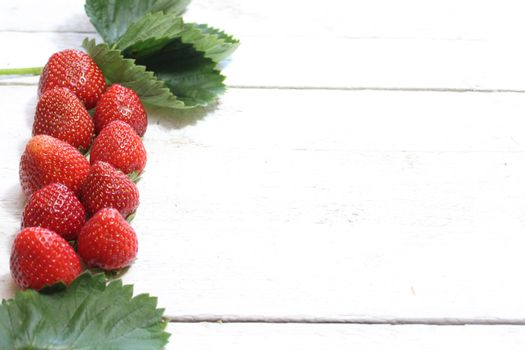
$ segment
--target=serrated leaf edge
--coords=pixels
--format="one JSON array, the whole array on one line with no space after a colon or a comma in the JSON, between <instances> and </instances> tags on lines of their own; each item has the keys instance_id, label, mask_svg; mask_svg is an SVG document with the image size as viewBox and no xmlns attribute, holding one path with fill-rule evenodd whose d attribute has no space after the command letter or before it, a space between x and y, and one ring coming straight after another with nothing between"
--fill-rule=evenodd
<instances>
[{"instance_id":1,"label":"serrated leaf edge","mask_svg":"<svg viewBox=\"0 0 525 350\"><path fill-rule=\"evenodd\" d=\"M81 274L65 289L52 294L42 294L32 289L22 290L17 291L14 297L10 299L3 299L0 305L0 307L7 307L6 311L10 311L9 306L14 304L21 306L25 304L29 301L35 302L39 298L55 298L62 297L64 294L71 293L72 289L79 288L85 283L90 288L95 288L101 292L105 292L115 288L122 289L125 296L126 302L133 303L140 301L151 306L154 314L160 318L159 324L158 335L160 341L165 345L167 344L171 335L166 329L168 323L163 316L165 308L157 308L158 302L158 298L147 293L143 293L133 296L133 285L128 284L124 285L120 279L107 282L104 273L91 273L88 269ZM66 324L64 329L68 328ZM74 313L71 321L76 313Z\"/></svg>"},{"instance_id":2,"label":"serrated leaf edge","mask_svg":"<svg viewBox=\"0 0 525 350\"><path fill-rule=\"evenodd\" d=\"M125 58L122 54L120 50L110 48L108 44L104 43L97 44L95 39L85 38L82 45L89 55L96 61L96 58L103 48L107 49L108 55L116 55L120 59L129 64L136 74L140 74L144 75L143 80L149 79L154 87L162 93L153 96L149 96L143 93L138 95L145 106L146 105L164 108L181 109L187 109L194 108L194 106L187 106L184 102L180 100L166 87L165 82L156 77L153 72L147 70L146 66L135 64L135 60L130 58ZM154 98L156 99L161 98L165 99L172 106L158 106L149 100ZM139 80L130 82L116 81L112 81L112 83L117 83L126 86L130 88L134 88L133 84L140 84Z\"/></svg>"},{"instance_id":3,"label":"serrated leaf edge","mask_svg":"<svg viewBox=\"0 0 525 350\"><path fill-rule=\"evenodd\" d=\"M240 41L232 36L217 28L209 26L206 24L199 24L190 22L184 24L185 30L181 33L180 38L183 43L193 45L196 50L204 53L205 57L212 59L216 63L217 63L229 56L239 47ZM210 36L217 42L211 47L206 48L198 44L205 40L209 40ZM222 45L229 45L229 49L218 54L213 54L213 49L221 46Z\"/></svg>"}]
</instances>

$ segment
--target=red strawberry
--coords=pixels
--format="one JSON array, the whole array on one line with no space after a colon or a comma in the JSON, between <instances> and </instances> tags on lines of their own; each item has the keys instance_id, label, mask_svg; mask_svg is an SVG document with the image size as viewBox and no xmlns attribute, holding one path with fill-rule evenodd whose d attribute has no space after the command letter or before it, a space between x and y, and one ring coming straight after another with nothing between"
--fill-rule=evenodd
<instances>
[{"instance_id":1,"label":"red strawberry","mask_svg":"<svg viewBox=\"0 0 525 350\"><path fill-rule=\"evenodd\" d=\"M94 114L95 130L99 134L106 125L115 120L120 120L129 124L136 132L139 136L143 136L147 127L147 115L139 98L135 92L130 89L117 84L114 84L104 93L98 103Z\"/></svg>"},{"instance_id":2,"label":"red strawberry","mask_svg":"<svg viewBox=\"0 0 525 350\"><path fill-rule=\"evenodd\" d=\"M112 207L118 210L125 217L134 211L139 206L139 193L136 186L126 175L109 164L104 162L97 162L92 167L82 187L82 202L89 213L94 214L104 208Z\"/></svg>"},{"instance_id":3,"label":"red strawberry","mask_svg":"<svg viewBox=\"0 0 525 350\"><path fill-rule=\"evenodd\" d=\"M20 180L24 193L28 196L37 190L51 183L61 183L65 185L77 194L89 171L89 163L85 157L76 149L72 146L62 141L47 135L39 135L31 138L28 143L20 161Z\"/></svg>"},{"instance_id":4,"label":"red strawberry","mask_svg":"<svg viewBox=\"0 0 525 350\"><path fill-rule=\"evenodd\" d=\"M112 122L106 126L94 141L90 154L91 165L98 161L103 161L108 163L128 174L136 171L140 173L144 169L146 162L146 152L142 141L133 128L124 122L118 120Z\"/></svg>"},{"instance_id":5,"label":"red strawberry","mask_svg":"<svg viewBox=\"0 0 525 350\"><path fill-rule=\"evenodd\" d=\"M79 258L71 246L64 239L54 232L45 228L35 227L24 228L17 236L12 247L10 262L11 273L15 281L20 288L32 288L38 290L45 286L61 282L69 284L81 273L81 267Z\"/></svg>"},{"instance_id":6,"label":"red strawberry","mask_svg":"<svg viewBox=\"0 0 525 350\"><path fill-rule=\"evenodd\" d=\"M122 268L130 265L136 256L138 248L137 238L134 230L125 220L116 209L111 208L107 208L99 211L85 224L80 233L78 240L78 252L81 258L90 266L98 267L105 270L113 270Z\"/></svg>"},{"instance_id":7,"label":"red strawberry","mask_svg":"<svg viewBox=\"0 0 525 350\"><path fill-rule=\"evenodd\" d=\"M72 240L76 239L81 228L85 222L85 209L72 191L68 189L65 185L55 183L46 186L32 194L25 207L22 218L22 227L42 227L53 231L67 240Z\"/></svg>"},{"instance_id":8,"label":"red strawberry","mask_svg":"<svg viewBox=\"0 0 525 350\"><path fill-rule=\"evenodd\" d=\"M87 150L91 144L94 136L94 124L86 109L80 100L71 91L66 88L57 88L44 91L37 104L33 128L33 135L38 135L42 134L49 135L66 142L77 148Z\"/></svg>"},{"instance_id":9,"label":"red strawberry","mask_svg":"<svg viewBox=\"0 0 525 350\"><path fill-rule=\"evenodd\" d=\"M104 92L106 87L104 77L101 71L94 61L86 54L80 51L72 49L61 51L52 55L45 66L40 79L38 93L40 95L50 89L58 87L65 87L72 91L85 105L89 109L95 107L98 101Z\"/></svg>"}]
</instances>

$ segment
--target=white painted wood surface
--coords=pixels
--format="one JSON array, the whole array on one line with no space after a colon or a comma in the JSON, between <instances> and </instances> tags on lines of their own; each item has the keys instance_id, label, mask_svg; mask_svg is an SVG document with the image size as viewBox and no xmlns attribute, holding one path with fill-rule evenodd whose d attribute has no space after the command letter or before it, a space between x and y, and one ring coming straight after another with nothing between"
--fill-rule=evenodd
<instances>
[{"instance_id":1,"label":"white painted wood surface","mask_svg":"<svg viewBox=\"0 0 525 350\"><path fill-rule=\"evenodd\" d=\"M139 291L157 295L168 316L176 320L224 320L467 323L525 323L525 284L522 277L525 260L525 95L525 63L523 8L521 1L353 1L331 0L320 3L289 1L193 0L186 19L214 24L241 38L243 44L224 68L230 89L208 113L188 112L176 119L152 114L145 140L149 161L140 188L142 201L134 225L140 237L139 259L124 278ZM406 349L523 348L525 328L518 326L420 326L287 324L173 324L169 327L176 332L169 349L229 348L320 349ZM43 1L0 1L0 43L8 49L0 52L0 67L39 66L56 50L79 46L84 37L95 35L82 9L83 0ZM19 226L23 200L18 181L18 160L30 133L35 104L37 77L0 77L0 143L2 150L0 169L0 297L10 297L15 290L7 269L10 243Z\"/></svg>"},{"instance_id":2,"label":"white painted wood surface","mask_svg":"<svg viewBox=\"0 0 525 350\"><path fill-rule=\"evenodd\" d=\"M241 37L242 43L234 57L234 63L227 62L223 71L227 78L227 85L235 87L255 87L364 89L483 90L507 90L525 92L525 70L522 65L525 60L525 47L507 38L501 41L487 40L456 40L409 38L362 38L334 37L327 33L325 37L309 37L251 36ZM79 48L83 39L88 36L96 36L91 33L21 32L0 32L0 41L19 49L15 51L9 50L1 54L0 63L3 67L42 66L53 52L66 48ZM38 78L11 78L10 83L36 83ZM39 43L26 45L20 43Z\"/></svg>"},{"instance_id":3,"label":"white painted wood surface","mask_svg":"<svg viewBox=\"0 0 525 350\"><path fill-rule=\"evenodd\" d=\"M339 325L255 324L180 324L176 323L171 325L169 329L173 332L173 339L168 349L181 350L221 349L236 350L252 349L257 350L279 349L294 350L346 350L350 349L371 350L389 350L393 349L416 350L458 350L471 349L486 350L493 349L522 350L525 345L525 333L521 327L511 326L427 326Z\"/></svg>"},{"instance_id":4,"label":"white painted wood surface","mask_svg":"<svg viewBox=\"0 0 525 350\"><path fill-rule=\"evenodd\" d=\"M521 128L525 102L520 94L467 94L424 92L378 92L229 89L217 109L192 125L179 129L177 123L166 117L152 116L145 143L149 156L147 171L139 185L143 200L134 224L141 238L140 258L126 276L126 280L137 284L137 289L158 295L169 316L185 318L225 317L324 318L393 320L400 318L520 319L525 314L525 285L519 277L523 264L525 187L521 185L525 174L525 135ZM4 232L16 232L22 201L17 178L18 158L29 135L37 86L0 87L0 105L6 106L6 118L2 118L1 139L9 143L4 152Z\"/></svg>"},{"instance_id":5,"label":"white painted wood surface","mask_svg":"<svg viewBox=\"0 0 525 350\"><path fill-rule=\"evenodd\" d=\"M234 56L235 64L227 64L224 70L229 86L270 87L299 87L393 89L525 90L525 47L519 44L525 32L525 27L521 14L525 12L525 5L519 0L478 1L472 0L421 1L413 0L389 1L384 0L362 1L329 0L322 3L307 1L252 1L230 0L222 1L202 0L193 2L185 16L188 21L205 22L225 29L241 39L242 44ZM3 50L0 60L0 65L9 67L42 65L51 53L64 48L78 47L84 37L93 35L94 30L83 11L83 0L59 0L40 2L6 0L0 6L0 42L17 50Z\"/></svg>"}]
</instances>

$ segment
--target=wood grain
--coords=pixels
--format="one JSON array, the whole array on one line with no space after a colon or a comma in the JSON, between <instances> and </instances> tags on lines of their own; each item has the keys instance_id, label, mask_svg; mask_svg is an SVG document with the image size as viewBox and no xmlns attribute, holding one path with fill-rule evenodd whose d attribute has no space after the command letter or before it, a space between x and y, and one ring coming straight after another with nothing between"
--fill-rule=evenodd
<instances>
[{"instance_id":1,"label":"wood grain","mask_svg":"<svg viewBox=\"0 0 525 350\"><path fill-rule=\"evenodd\" d=\"M420 2L416 0L401 0L394 2L386 0L370 0L365 2L357 0L328 0L321 2L311 2L268 0L263 2L255 0L224 0L220 2L209 0L193 0L185 14L186 21L204 22L227 30L241 37L254 35L290 38L298 37L315 38L333 36L356 38L413 38L435 40L454 40L461 41L512 38L517 39L522 38L525 27L522 19L523 3L518 0L479 1L471 0L456 1L450 0ZM2 19L0 23L0 31L24 31L39 32L48 31L71 32L92 32L93 28L86 17L83 8L84 0L56 0L43 2L31 0L5 0L0 4Z\"/></svg>"},{"instance_id":2,"label":"wood grain","mask_svg":"<svg viewBox=\"0 0 525 350\"><path fill-rule=\"evenodd\" d=\"M173 333L171 342L167 349L193 350L208 349L218 349L241 350L248 348L256 350L276 349L297 350L316 350L320 349L341 350L353 349L372 350L459 350L470 348L483 350L494 349L519 350L525 346L525 331L523 327L483 326L381 326L359 325L314 325L282 324L278 325L266 324L170 324L169 330Z\"/></svg>"},{"instance_id":3,"label":"wood grain","mask_svg":"<svg viewBox=\"0 0 525 350\"><path fill-rule=\"evenodd\" d=\"M495 325L446 326L370 324L375 323L424 323L447 324L474 323L525 323L525 284L522 278L525 240L525 122L525 81L523 37L525 30L522 0L481 1L329 0L322 2L235 0L193 0L185 16L185 20L209 23L239 37L243 44L230 60L222 64L230 88L217 105L205 111L180 112L175 117L153 112L144 142L148 152L147 170L139 184L141 203L134 225L140 237L139 259L123 278L139 292L155 294L171 319L178 321L266 321L262 323L169 323L168 330L174 334L167 349L395 349L524 349L525 326ZM0 1L0 67L42 66L54 51L78 47L85 36L97 36L83 9L84 0L22 1ZM24 201L18 182L18 161L30 133L36 99L36 77L0 77L0 146L2 150L0 174L0 298L12 296L16 289L9 274L8 260L12 239L18 230ZM269 322L364 322L368 324L267 323Z\"/></svg>"},{"instance_id":4,"label":"wood grain","mask_svg":"<svg viewBox=\"0 0 525 350\"><path fill-rule=\"evenodd\" d=\"M520 14L521 2L508 0L497 2L491 1L481 4L469 1L441 1L438 6L411 0L396 1L395 5L385 0L363 1L328 0L322 7L313 2L251 1L229 0L220 3L196 0L192 3L185 18L189 21L206 22L224 29L240 38L242 44L231 60L223 64L228 85L240 87L274 87L355 89L506 90L525 91L525 72L522 68L525 57L525 47L515 44L525 29ZM65 48L78 47L86 36L94 36L93 29L83 11L84 0L43 2L21 1L5 1L0 4L0 42L13 49L3 51L0 57L0 67L41 66L52 53ZM35 83L36 79L2 78L1 84ZM495 26L487 26L487 18L506 18ZM299 10L301 16L290 16ZM471 13L475 3L476 11Z\"/></svg>"},{"instance_id":5,"label":"wood grain","mask_svg":"<svg viewBox=\"0 0 525 350\"><path fill-rule=\"evenodd\" d=\"M303 320L329 319L390 321L412 319L490 321L522 319L525 312L523 279L519 278L524 263L525 201L525 136L522 130L525 102L519 94L441 93L230 89L217 107L200 120L198 113L181 115L177 118L152 114L145 142L149 158L146 172L139 184L142 203L134 223L140 239L139 258L124 279L136 285L136 291L156 294L170 317L187 320L205 318ZM36 97L36 86L1 86L0 101L5 117L0 120L0 141L4 143L0 187L0 261L7 262L11 238L18 228L23 199L17 179L18 161L30 131ZM11 296L13 291L6 263L0 266L0 297Z\"/></svg>"}]
</instances>

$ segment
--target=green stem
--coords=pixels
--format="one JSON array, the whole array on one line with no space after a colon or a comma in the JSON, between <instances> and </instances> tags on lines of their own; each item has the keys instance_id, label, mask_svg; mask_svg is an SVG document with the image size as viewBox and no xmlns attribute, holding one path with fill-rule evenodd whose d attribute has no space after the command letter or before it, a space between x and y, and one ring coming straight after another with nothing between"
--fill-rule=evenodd
<instances>
[{"instance_id":1,"label":"green stem","mask_svg":"<svg viewBox=\"0 0 525 350\"><path fill-rule=\"evenodd\" d=\"M28 68L18 68L4 69L0 69L0 75L39 75L42 73L43 67L32 67Z\"/></svg>"}]
</instances>

